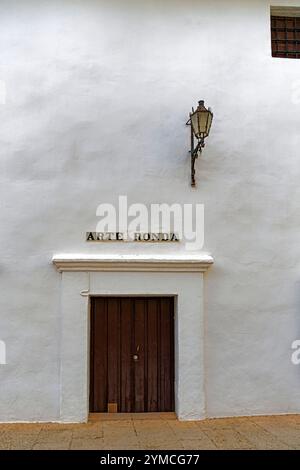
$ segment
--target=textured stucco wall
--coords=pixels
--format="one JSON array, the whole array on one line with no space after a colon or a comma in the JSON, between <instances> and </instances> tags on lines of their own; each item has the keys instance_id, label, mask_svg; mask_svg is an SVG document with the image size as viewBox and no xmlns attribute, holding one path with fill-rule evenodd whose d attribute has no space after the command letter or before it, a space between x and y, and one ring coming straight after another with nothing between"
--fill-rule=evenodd
<instances>
[{"instance_id":1,"label":"textured stucco wall","mask_svg":"<svg viewBox=\"0 0 300 470\"><path fill-rule=\"evenodd\" d=\"M182 250L181 246L154 246L118 244L86 245L84 232L96 224L96 206L102 202L116 202L119 194L127 194L130 202L197 202L205 204L205 249L214 255L216 262L211 271L205 274L206 399L208 416L300 412L300 368L291 364L291 342L300 336L300 228L299 97L295 91L300 77L300 61L270 58L269 2L262 0L241 1L227 0L118 0L54 0L0 0L0 79L6 83L6 104L0 104L0 163L1 222L0 227L0 339L7 343L7 365L0 367L0 420L54 420L59 418L60 396L60 276L51 264L52 253L145 250ZM214 126L202 159L197 164L198 189L189 187L188 131L184 125L189 109L202 97L215 111ZM272 4L300 6L300 1L273 0Z\"/></svg>"}]
</instances>

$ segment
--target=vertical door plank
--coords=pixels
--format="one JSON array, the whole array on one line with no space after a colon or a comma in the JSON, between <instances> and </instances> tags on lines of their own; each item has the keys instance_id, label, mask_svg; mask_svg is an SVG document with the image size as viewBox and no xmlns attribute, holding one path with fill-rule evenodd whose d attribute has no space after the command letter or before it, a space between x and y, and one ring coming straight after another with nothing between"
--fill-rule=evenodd
<instances>
[{"instance_id":1,"label":"vertical door plank","mask_svg":"<svg viewBox=\"0 0 300 470\"><path fill-rule=\"evenodd\" d=\"M147 303L148 307L147 318L147 384L147 412L154 412L158 411L158 340L158 300L153 298L154 299L148 299Z\"/></svg>"},{"instance_id":2,"label":"vertical door plank","mask_svg":"<svg viewBox=\"0 0 300 470\"><path fill-rule=\"evenodd\" d=\"M134 370L134 400L135 404L134 411L137 412L145 412L145 299L135 299L134 324L134 341L132 353L132 358ZM134 360L133 356L138 356L138 360Z\"/></svg>"},{"instance_id":3,"label":"vertical door plank","mask_svg":"<svg viewBox=\"0 0 300 470\"><path fill-rule=\"evenodd\" d=\"M108 403L118 404L118 408L119 410L120 402L120 346L120 300L116 298L107 298L108 306Z\"/></svg>"},{"instance_id":4,"label":"vertical door plank","mask_svg":"<svg viewBox=\"0 0 300 470\"><path fill-rule=\"evenodd\" d=\"M133 300L129 298L121 298L120 321L121 326L120 329L120 339L121 343L120 345L121 353L120 382L121 386L120 395L120 412L132 412L134 404L132 399L133 397L133 372L132 355L133 331Z\"/></svg>"}]
</instances>

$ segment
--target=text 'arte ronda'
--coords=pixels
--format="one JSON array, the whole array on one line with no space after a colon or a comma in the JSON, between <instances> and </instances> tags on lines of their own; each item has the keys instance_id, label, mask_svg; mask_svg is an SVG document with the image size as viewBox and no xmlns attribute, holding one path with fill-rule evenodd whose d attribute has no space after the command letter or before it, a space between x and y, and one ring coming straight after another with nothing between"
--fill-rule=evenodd
<instances>
[{"instance_id":1,"label":"text 'arte ronda'","mask_svg":"<svg viewBox=\"0 0 300 470\"><path fill-rule=\"evenodd\" d=\"M178 236L174 233L150 233L136 232L132 234L120 232L86 232L86 241L89 242L119 241L128 242L179 242L180 240Z\"/></svg>"}]
</instances>

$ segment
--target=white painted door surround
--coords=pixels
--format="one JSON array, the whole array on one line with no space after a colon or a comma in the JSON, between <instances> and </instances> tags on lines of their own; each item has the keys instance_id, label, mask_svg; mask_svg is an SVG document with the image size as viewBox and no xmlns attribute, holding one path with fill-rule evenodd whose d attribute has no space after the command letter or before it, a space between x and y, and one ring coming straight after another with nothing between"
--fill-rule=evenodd
<instances>
[{"instance_id":1,"label":"white painted door surround","mask_svg":"<svg viewBox=\"0 0 300 470\"><path fill-rule=\"evenodd\" d=\"M174 296L175 300L175 411L180 420L197 420L205 417L204 375L203 274L213 262L213 258L208 254L150 256L82 255L62 255L53 256L53 262L62 275L61 326L60 412L60 420L66 422L83 422L87 420L89 409L89 300L91 296L139 296Z\"/></svg>"}]
</instances>

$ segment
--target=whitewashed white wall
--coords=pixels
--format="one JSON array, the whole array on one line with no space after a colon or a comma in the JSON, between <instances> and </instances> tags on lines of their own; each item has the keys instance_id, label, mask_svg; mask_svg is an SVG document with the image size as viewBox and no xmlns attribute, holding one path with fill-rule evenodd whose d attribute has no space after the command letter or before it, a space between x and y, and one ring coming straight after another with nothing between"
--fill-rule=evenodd
<instances>
[{"instance_id":1,"label":"whitewashed white wall","mask_svg":"<svg viewBox=\"0 0 300 470\"><path fill-rule=\"evenodd\" d=\"M175 250L174 246L154 246L117 244L87 245L84 240L85 231L96 226L96 206L102 202L116 202L119 194L127 194L130 202L156 202L205 203L205 249L215 255L215 266L205 276L206 400L207 416L300 412L300 368L291 364L291 342L300 337L300 176L299 135L300 97L295 90L300 87L300 60L271 59L269 14L270 2L263 0L163 0L68 0L0 0L0 79L6 84L6 104L0 104L0 190L1 194L0 255L0 338L7 344L7 365L0 365L0 420L59 420L60 360L60 276L51 264L52 253L145 250ZM213 129L202 159L197 164L198 189L189 187L188 131L184 124L190 109L202 97L216 112ZM273 0L272 4L300 6L300 1Z\"/></svg>"}]
</instances>

